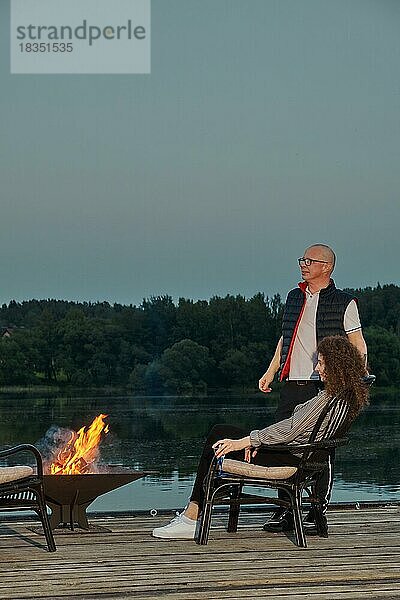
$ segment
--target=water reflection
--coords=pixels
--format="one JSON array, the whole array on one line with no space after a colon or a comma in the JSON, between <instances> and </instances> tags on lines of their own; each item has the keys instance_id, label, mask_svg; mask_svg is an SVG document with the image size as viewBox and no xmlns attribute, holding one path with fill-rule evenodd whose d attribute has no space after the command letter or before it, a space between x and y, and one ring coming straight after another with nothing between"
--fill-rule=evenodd
<instances>
[{"instance_id":1,"label":"water reflection","mask_svg":"<svg viewBox=\"0 0 400 600\"><path fill-rule=\"evenodd\" d=\"M272 395L267 397L216 397L200 399L169 397L106 397L0 398L0 446L4 447L23 442L37 443L52 424L77 430L84 424L89 424L100 411L109 415L110 433L102 444L102 458L105 463L120 463L132 467L159 471L159 476L136 482L100 498L92 507L98 510L121 510L177 507L183 505L189 493L202 443L209 429L216 423L236 424L249 430L272 422L277 398ZM370 406L353 427L351 444L339 451L336 466L334 499L350 501L369 499L383 500L398 499L400 482L400 408L374 396Z\"/></svg>"}]
</instances>

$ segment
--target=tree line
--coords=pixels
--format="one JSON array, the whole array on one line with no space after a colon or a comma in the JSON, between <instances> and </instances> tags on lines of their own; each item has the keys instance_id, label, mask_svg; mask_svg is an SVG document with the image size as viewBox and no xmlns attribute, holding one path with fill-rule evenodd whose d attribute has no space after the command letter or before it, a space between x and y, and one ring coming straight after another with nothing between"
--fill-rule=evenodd
<instances>
[{"instance_id":1,"label":"tree line","mask_svg":"<svg viewBox=\"0 0 400 600\"><path fill-rule=\"evenodd\" d=\"M196 301L182 298L175 304L169 295L146 298L140 306L55 300L33 300L3 304L0 309L0 323L2 334L0 341L0 385L54 384L80 386L127 386L134 391L149 394L205 392L209 389L243 387L256 389L258 380L271 358L280 335L284 303L278 294L271 297L259 293L248 299L238 294ZM380 386L400 386L400 287L392 285L379 285L350 291L358 297L364 333L368 345L370 369L377 375Z\"/></svg>"}]
</instances>

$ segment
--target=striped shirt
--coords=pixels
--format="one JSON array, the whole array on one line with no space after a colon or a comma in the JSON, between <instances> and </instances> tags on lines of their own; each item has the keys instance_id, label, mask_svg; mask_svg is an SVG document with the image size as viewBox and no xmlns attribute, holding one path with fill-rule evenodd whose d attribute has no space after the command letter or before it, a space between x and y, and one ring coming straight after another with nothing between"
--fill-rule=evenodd
<instances>
[{"instance_id":1,"label":"striped shirt","mask_svg":"<svg viewBox=\"0 0 400 600\"><path fill-rule=\"evenodd\" d=\"M255 430L250 433L251 446L256 447L263 445L279 444L282 443L296 445L307 443L314 427L321 413L332 398L323 389L319 394L308 401L295 407L294 411L291 417L260 430ZM316 438L316 441L326 438L331 438L344 422L349 411L349 407L346 400L340 399L334 404L334 409L329 411L323 421Z\"/></svg>"}]
</instances>

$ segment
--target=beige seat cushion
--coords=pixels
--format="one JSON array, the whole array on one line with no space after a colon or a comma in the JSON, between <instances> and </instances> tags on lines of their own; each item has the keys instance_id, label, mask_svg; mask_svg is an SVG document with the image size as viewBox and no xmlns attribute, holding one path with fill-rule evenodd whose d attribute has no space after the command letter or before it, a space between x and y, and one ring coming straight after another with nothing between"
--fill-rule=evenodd
<instances>
[{"instance_id":1,"label":"beige seat cushion","mask_svg":"<svg viewBox=\"0 0 400 600\"><path fill-rule=\"evenodd\" d=\"M292 476L297 471L297 467L292 466L272 467L265 467L231 459L224 459L222 466L223 472L255 478L281 480L286 479Z\"/></svg>"},{"instance_id":2,"label":"beige seat cushion","mask_svg":"<svg viewBox=\"0 0 400 600\"><path fill-rule=\"evenodd\" d=\"M34 471L31 467L27 466L14 466L12 467L0 467L0 484L6 483L27 477L32 475Z\"/></svg>"}]
</instances>

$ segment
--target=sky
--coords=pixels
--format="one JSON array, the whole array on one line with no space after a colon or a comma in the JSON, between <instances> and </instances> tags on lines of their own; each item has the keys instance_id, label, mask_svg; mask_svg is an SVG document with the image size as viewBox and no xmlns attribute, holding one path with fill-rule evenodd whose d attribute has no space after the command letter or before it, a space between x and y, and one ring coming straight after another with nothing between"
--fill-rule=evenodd
<instances>
[{"instance_id":1,"label":"sky","mask_svg":"<svg viewBox=\"0 0 400 600\"><path fill-rule=\"evenodd\" d=\"M328 243L335 249L338 259L334 275L338 287L362 287L388 283L400 284L399 262L400 182L400 3L396 0L175 0L152 0L151 49L151 75L11 75L9 51L9 1L0 0L0 167L1 215L0 256L1 302L46 298L139 304L151 295L207 299L214 295L241 294L249 298L258 292L283 294L299 281L297 259L312 242Z\"/></svg>"}]
</instances>

